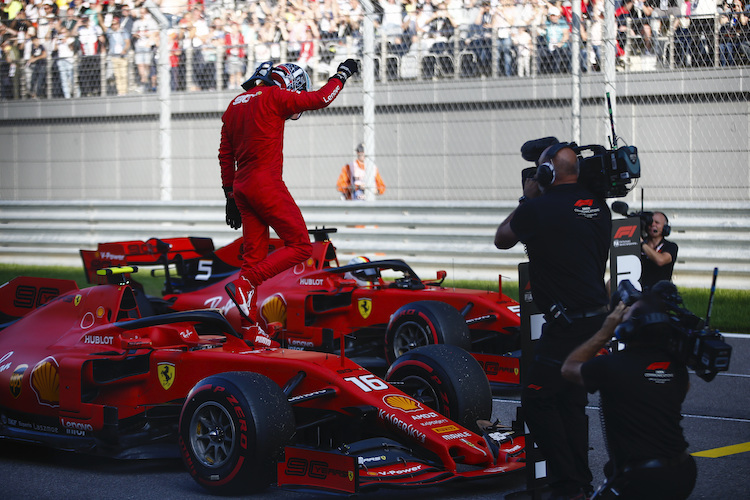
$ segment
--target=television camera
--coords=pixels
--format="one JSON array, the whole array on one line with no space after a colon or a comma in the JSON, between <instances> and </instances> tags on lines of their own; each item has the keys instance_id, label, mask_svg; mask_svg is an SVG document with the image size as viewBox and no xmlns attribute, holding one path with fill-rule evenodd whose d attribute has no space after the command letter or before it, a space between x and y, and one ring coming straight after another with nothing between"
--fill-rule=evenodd
<instances>
[{"instance_id":1,"label":"television camera","mask_svg":"<svg viewBox=\"0 0 750 500\"><path fill-rule=\"evenodd\" d=\"M528 141L522 146L521 151L522 156L525 160L537 163L544 150L551 146L549 153L550 158L561 149L569 147L575 152L578 158L579 170L578 182L584 186L595 195L602 198L616 198L626 196L632 188L631 184L632 180L640 178L640 164L637 147L628 145L617 148L617 137L615 132L609 93L607 95L612 133L610 148L600 145L588 145L580 146L573 142L567 143L558 141L556 137L548 137ZM548 177L550 184L552 178L545 175L545 164L522 170L522 183L528 178L534 178L544 186L544 178Z\"/></svg>"},{"instance_id":2,"label":"television camera","mask_svg":"<svg viewBox=\"0 0 750 500\"><path fill-rule=\"evenodd\" d=\"M642 211L632 212L628 213L629 205L625 202L617 201L612 203L611 208L613 212L628 217L638 217L640 220L640 233L642 239L646 239L648 235L648 229L653 222L653 218L654 212L641 210ZM671 228L667 223L662 230L662 236L665 237L669 236L671 232Z\"/></svg>"},{"instance_id":3,"label":"television camera","mask_svg":"<svg viewBox=\"0 0 750 500\"><path fill-rule=\"evenodd\" d=\"M668 281L658 282L645 294L638 291L629 280L623 280L618 286L617 291L622 302L629 306L642 299L650 303L656 302L660 312L646 312L642 314L633 314L630 319L618 325L615 331L615 337L626 344L630 341L649 339L666 342L665 347L675 356L705 381L711 381L719 372L728 370L731 354L731 346L725 342L718 330L710 328L710 313L715 291L715 281L718 270L715 269L706 322L683 306L683 302L674 284Z\"/></svg>"}]
</instances>

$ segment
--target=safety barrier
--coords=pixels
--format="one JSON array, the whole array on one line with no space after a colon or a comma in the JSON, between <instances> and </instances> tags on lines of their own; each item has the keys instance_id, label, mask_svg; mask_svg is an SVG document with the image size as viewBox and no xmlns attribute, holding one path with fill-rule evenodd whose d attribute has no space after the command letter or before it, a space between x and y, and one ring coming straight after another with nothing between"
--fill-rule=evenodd
<instances>
[{"instance_id":1,"label":"safety barrier","mask_svg":"<svg viewBox=\"0 0 750 500\"><path fill-rule=\"evenodd\" d=\"M434 277L437 269L447 270L449 278L495 280L499 274L513 281L517 280L517 264L525 260L522 244L508 251L498 251L493 244L495 229L516 205L508 202L385 202L301 201L300 206L309 228L337 228L331 238L338 250L340 263L346 263L352 256L365 255L371 258L402 258L424 278ZM80 266L79 249L95 249L99 242L187 236L211 237L217 248L242 235L224 224L224 206L223 202L59 201L0 201L0 264ZM679 285L709 287L714 266L720 269L718 286L725 288L750 288L750 203L681 204L671 203L667 206L645 206L645 210L662 210L668 214L673 229L670 238L679 245L678 263L675 268L675 280Z\"/></svg>"}]
</instances>

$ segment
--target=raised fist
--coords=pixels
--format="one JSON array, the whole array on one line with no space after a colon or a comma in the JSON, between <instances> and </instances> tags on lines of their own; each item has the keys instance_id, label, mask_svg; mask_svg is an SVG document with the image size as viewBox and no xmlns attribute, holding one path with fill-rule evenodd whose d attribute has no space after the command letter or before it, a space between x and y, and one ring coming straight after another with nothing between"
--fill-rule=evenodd
<instances>
[{"instance_id":1,"label":"raised fist","mask_svg":"<svg viewBox=\"0 0 750 500\"><path fill-rule=\"evenodd\" d=\"M358 64L354 59L347 59L338 66L336 74L333 75L332 78L337 78L344 84L348 78L355 74L359 71Z\"/></svg>"}]
</instances>

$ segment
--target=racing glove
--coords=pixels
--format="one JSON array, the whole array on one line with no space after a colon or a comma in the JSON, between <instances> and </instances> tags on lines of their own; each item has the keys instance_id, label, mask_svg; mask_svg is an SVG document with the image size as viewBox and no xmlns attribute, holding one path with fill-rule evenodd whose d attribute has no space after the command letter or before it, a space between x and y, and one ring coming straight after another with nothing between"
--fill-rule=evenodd
<instances>
[{"instance_id":1,"label":"racing glove","mask_svg":"<svg viewBox=\"0 0 750 500\"><path fill-rule=\"evenodd\" d=\"M350 58L338 65L337 72L330 78L338 78L344 85L348 78L357 73L359 70L357 62L353 59Z\"/></svg>"},{"instance_id":2,"label":"racing glove","mask_svg":"<svg viewBox=\"0 0 750 500\"><path fill-rule=\"evenodd\" d=\"M241 215L235 201L233 194L232 188L224 188L226 199L226 221L227 225L236 230L240 228L242 224Z\"/></svg>"}]
</instances>

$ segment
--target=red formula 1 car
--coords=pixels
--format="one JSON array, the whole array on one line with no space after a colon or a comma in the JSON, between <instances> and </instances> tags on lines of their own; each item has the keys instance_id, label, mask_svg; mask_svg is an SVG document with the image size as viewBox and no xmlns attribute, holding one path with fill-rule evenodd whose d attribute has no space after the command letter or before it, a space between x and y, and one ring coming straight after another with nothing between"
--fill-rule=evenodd
<instances>
[{"instance_id":1,"label":"red formula 1 car","mask_svg":"<svg viewBox=\"0 0 750 500\"><path fill-rule=\"evenodd\" d=\"M519 349L520 304L502 293L501 285L497 292L442 287L446 272L440 270L435 281L422 281L403 260L362 261L340 266L335 247L328 237L336 228L310 230L314 237L313 254L309 260L266 281L258 289L258 304L263 323L281 325L280 342L290 348L338 352L342 349L360 364L377 373L381 373L402 354L415 347L431 344L452 344L467 350L479 361L494 389L518 386L519 380L519 357L507 354ZM241 238L215 251L211 238L174 238L99 244L97 251L81 251L89 282L97 282L96 270L105 267L127 265L159 267L166 275L163 297L151 299L152 307L162 312L207 308L220 308L235 327L239 326L239 314L224 290L226 284L236 278L241 262ZM284 244L281 240L273 239L271 251Z\"/></svg>"},{"instance_id":2,"label":"red formula 1 car","mask_svg":"<svg viewBox=\"0 0 750 500\"><path fill-rule=\"evenodd\" d=\"M143 458L181 455L192 478L217 494L258 491L275 482L284 487L310 487L349 493L385 486L422 486L457 480L498 476L524 468L524 438L490 423L491 392L479 364L464 351L449 345L425 346L401 356L382 379L346 358L326 353L284 349L254 349L241 339L219 310L199 310L147 316L140 310L136 294L130 285L103 285L79 289L73 281L18 277L0 288L0 377L0 438L37 443L61 449L121 458Z\"/></svg>"}]
</instances>

